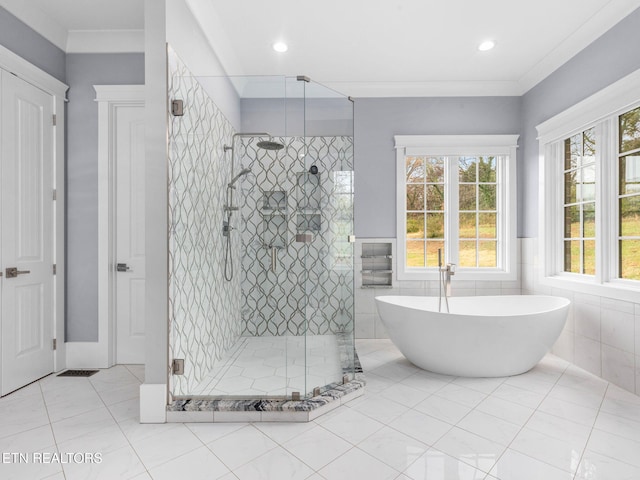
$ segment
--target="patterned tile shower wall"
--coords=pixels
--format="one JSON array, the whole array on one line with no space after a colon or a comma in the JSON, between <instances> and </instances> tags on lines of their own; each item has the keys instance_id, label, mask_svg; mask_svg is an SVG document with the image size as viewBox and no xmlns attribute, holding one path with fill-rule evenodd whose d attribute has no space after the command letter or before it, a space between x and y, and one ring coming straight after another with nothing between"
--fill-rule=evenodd
<instances>
[{"instance_id":1,"label":"patterned tile shower wall","mask_svg":"<svg viewBox=\"0 0 640 480\"><path fill-rule=\"evenodd\" d=\"M257 148L258 138L243 139L240 156L243 168L252 169L240 184L242 207L242 333L249 336L318 335L353 331L353 269L352 244L348 243L348 235L353 234L353 139L347 136L319 137L277 137L273 139L285 145L283 150L269 151ZM311 162L318 168L318 174L307 173Z\"/></svg>"},{"instance_id":2,"label":"patterned tile shower wall","mask_svg":"<svg viewBox=\"0 0 640 480\"><path fill-rule=\"evenodd\" d=\"M233 127L175 54L169 51L169 99L183 99L184 116L169 116L169 278L170 320L170 357L185 359L185 370L182 376L170 375L172 394L187 396L212 368L215 360L220 358L240 335L240 274L229 283L223 279L225 239L222 234L224 197L226 185L230 178L231 152L223 153L223 144L231 145ZM240 237L236 230L232 239L232 254L236 272L240 271ZM237 213L234 223L240 223Z\"/></svg>"}]
</instances>

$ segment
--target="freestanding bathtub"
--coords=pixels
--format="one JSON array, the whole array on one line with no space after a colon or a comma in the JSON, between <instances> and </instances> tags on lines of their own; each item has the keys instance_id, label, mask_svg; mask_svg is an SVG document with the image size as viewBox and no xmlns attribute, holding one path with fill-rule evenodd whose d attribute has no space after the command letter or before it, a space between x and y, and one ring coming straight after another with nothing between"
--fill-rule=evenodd
<instances>
[{"instance_id":1,"label":"freestanding bathtub","mask_svg":"<svg viewBox=\"0 0 640 480\"><path fill-rule=\"evenodd\" d=\"M525 295L502 296L449 297L450 313L438 313L438 297L394 296L380 296L375 298L379 314L393 342L410 362L423 369L443 374L471 377L497 377L521 374L535 366L550 349L559 336L566 322L570 301L564 298L549 296ZM444 298L441 309L446 312Z\"/></svg>"}]
</instances>

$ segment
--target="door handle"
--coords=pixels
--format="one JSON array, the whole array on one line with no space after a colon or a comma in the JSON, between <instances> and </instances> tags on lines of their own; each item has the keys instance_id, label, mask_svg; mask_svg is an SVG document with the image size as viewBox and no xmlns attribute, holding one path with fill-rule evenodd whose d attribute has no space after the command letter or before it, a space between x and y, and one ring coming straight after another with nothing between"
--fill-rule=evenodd
<instances>
[{"instance_id":1,"label":"door handle","mask_svg":"<svg viewBox=\"0 0 640 480\"><path fill-rule=\"evenodd\" d=\"M116 266L116 271L119 272L125 272L130 271L130 267L125 263L117 263Z\"/></svg>"},{"instance_id":2,"label":"door handle","mask_svg":"<svg viewBox=\"0 0 640 480\"><path fill-rule=\"evenodd\" d=\"M6 278L15 278L19 275L25 274L29 274L31 270L27 270L21 271L16 268L18 267L8 267L10 268L6 268L5 273Z\"/></svg>"}]
</instances>

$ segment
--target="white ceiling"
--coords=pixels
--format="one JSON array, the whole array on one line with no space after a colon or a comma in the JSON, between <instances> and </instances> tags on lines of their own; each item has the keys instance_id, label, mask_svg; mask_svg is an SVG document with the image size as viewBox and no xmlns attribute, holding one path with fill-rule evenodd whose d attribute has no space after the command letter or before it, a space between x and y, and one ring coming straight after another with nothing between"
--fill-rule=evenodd
<instances>
[{"instance_id":1,"label":"white ceiling","mask_svg":"<svg viewBox=\"0 0 640 480\"><path fill-rule=\"evenodd\" d=\"M526 2L514 0L306 0L185 0L207 34L229 75L304 75L353 96L478 95L518 95L525 92L639 6L640 0L539 0ZM140 50L143 25L143 0L0 0L0 4L66 51L98 50L114 39L115 31L121 34L121 50ZM478 52L477 45L486 39L493 39L497 46L489 52ZM278 54L270 46L280 39L289 45L288 53ZM103 41L88 41L88 31L102 31Z\"/></svg>"}]
</instances>

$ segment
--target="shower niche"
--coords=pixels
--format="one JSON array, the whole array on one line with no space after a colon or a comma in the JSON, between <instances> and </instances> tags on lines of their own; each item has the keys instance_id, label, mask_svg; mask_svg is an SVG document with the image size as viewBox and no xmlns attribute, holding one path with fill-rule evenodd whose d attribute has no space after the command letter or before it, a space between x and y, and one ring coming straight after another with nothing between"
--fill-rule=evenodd
<instances>
[{"instance_id":1,"label":"shower niche","mask_svg":"<svg viewBox=\"0 0 640 480\"><path fill-rule=\"evenodd\" d=\"M320 232L322 227L322 213L321 208L322 190L321 173L316 173L302 172L296 174L296 230L298 235L307 234L316 234ZM309 238L308 235L303 238Z\"/></svg>"},{"instance_id":2,"label":"shower niche","mask_svg":"<svg viewBox=\"0 0 640 480\"><path fill-rule=\"evenodd\" d=\"M260 210L262 218L262 243L265 248L285 248L288 242L288 237L287 233L288 227L288 211L287 207L288 197L287 192L283 190L262 191L262 200Z\"/></svg>"}]
</instances>

